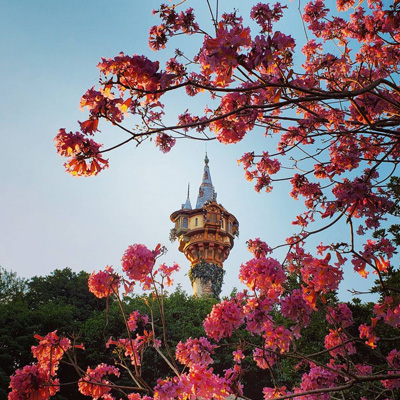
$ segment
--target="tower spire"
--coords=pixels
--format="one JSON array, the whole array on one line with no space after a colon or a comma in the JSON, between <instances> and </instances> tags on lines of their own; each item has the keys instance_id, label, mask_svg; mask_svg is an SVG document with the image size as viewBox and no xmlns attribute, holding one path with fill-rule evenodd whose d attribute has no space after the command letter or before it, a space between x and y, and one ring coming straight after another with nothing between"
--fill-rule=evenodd
<instances>
[{"instance_id":1,"label":"tower spire","mask_svg":"<svg viewBox=\"0 0 400 400\"><path fill-rule=\"evenodd\" d=\"M188 183L187 198L185 203L183 204L182 205L182 209L187 209L191 210L192 208L189 195L190 195L190 183Z\"/></svg>"},{"instance_id":2,"label":"tower spire","mask_svg":"<svg viewBox=\"0 0 400 400\"><path fill-rule=\"evenodd\" d=\"M202 208L204 204L208 201L216 201L217 195L214 189L211 178L210 169L208 165L209 163L209 159L206 151L204 161L205 162L203 174L202 182L199 188L199 193L197 199L196 205L196 209Z\"/></svg>"}]
</instances>

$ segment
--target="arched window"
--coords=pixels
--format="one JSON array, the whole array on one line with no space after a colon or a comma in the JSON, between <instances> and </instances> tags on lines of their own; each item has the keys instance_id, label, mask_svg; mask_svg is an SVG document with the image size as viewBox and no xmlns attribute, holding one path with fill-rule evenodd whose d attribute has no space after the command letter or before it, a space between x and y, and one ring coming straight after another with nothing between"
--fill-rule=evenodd
<instances>
[{"instance_id":1,"label":"arched window","mask_svg":"<svg viewBox=\"0 0 400 400\"><path fill-rule=\"evenodd\" d=\"M185 218L183 218L183 228L188 228L188 220L185 216Z\"/></svg>"},{"instance_id":2,"label":"arched window","mask_svg":"<svg viewBox=\"0 0 400 400\"><path fill-rule=\"evenodd\" d=\"M198 218L195 218L195 226L198 226Z\"/></svg>"}]
</instances>

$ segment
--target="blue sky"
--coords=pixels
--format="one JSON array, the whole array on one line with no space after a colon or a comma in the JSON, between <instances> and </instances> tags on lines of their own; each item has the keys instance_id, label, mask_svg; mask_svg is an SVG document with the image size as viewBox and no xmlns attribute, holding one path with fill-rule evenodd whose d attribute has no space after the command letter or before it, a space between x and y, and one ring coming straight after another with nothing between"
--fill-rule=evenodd
<instances>
[{"instance_id":1,"label":"blue sky","mask_svg":"<svg viewBox=\"0 0 400 400\"><path fill-rule=\"evenodd\" d=\"M146 142L137 148L132 144L110 154L110 169L93 178L75 178L64 173L63 161L56 153L52 140L59 129L78 130L77 120L85 121L85 114L79 110L79 98L98 81L97 65L101 57L112 57L122 51L128 54L144 54L154 60L170 58L176 46L188 50L194 47L191 41L172 43L168 51L154 53L147 46L149 27L158 23L158 19L150 14L159 4L159 0L143 1L125 0L112 3L101 0L36 0L1 1L0 30L0 69L2 73L2 92L0 106L0 265L25 277L48 274L56 268L70 267L75 271L85 270L90 272L112 264L118 270L123 252L130 244L142 243L151 248L160 242L170 249L163 260L168 263L176 261L183 267L176 280L189 294L191 290L187 272L189 263L177 249L177 244L169 242L169 231L173 226L168 216L179 207L186 197L187 183L191 183L191 201L195 202L204 164L205 143L179 141L172 151L164 156L152 143ZM207 144L211 173L220 203L240 221L240 236L225 265L226 275L222 294L229 294L233 287L241 287L237 278L240 264L250 258L245 243L247 239L259 237L272 246L282 243L284 238L296 230L290 224L301 204L289 198L287 188L283 185L269 194L256 194L251 183L245 181L243 169L235 162L246 151L266 149L268 145L261 132L254 132L239 145L225 146L214 141ZM288 2L293 9L280 28L300 40L304 35L297 13L297 5ZM98 141L111 145L126 138L120 131L103 123ZM186 109L185 99L179 96L169 100L168 109L174 122L174 115ZM251 2L222 0L219 9L235 7L247 15ZM340 241L341 231L337 229L329 233L332 239ZM198 14L207 19L204 5ZM187 7L202 2L198 1L187 2ZM283 257L283 251L275 253L277 258ZM201 111L205 105L199 102L198 106Z\"/></svg>"}]
</instances>

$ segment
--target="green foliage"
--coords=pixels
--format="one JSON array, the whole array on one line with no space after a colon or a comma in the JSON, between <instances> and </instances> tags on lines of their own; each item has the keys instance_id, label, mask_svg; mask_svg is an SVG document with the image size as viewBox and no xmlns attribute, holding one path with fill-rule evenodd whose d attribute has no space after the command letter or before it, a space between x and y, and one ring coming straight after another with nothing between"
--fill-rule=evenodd
<instances>
[{"instance_id":1,"label":"green foliage","mask_svg":"<svg viewBox=\"0 0 400 400\"><path fill-rule=\"evenodd\" d=\"M33 339L35 334L44 335L49 332L56 330L61 334L79 336L85 320L94 313L105 309L105 301L96 298L88 291L87 282L89 274L83 271L77 274L68 268L61 270L56 270L50 275L43 277L35 277L28 281L17 277L15 273L1 269L1 276L0 327L0 399L7 398L9 379L16 369L32 362L31 346L37 344L37 340ZM65 368L60 372L65 375L72 372ZM61 395L53 399L62 399ZM73 393L63 388L69 394ZM76 376L72 379L76 381ZM76 398L70 396L66 398Z\"/></svg>"},{"instance_id":2,"label":"green foliage","mask_svg":"<svg viewBox=\"0 0 400 400\"><path fill-rule=\"evenodd\" d=\"M21 292L17 290L7 303L0 303L0 398L7 398L9 377L16 369L33 361L29 348L37 342L32 336L36 333L43 335L50 331L57 329L60 334L72 335L85 346L85 351L76 350L78 364L84 368L88 366L93 367L101 363L113 365L118 357L113 348L107 349L106 344L110 337L123 338L128 336L121 311L117 301L107 303L94 297L87 289L87 273L83 272L76 274L68 269L56 270L48 276L34 278L27 282L27 289ZM296 356L296 352L292 352L292 357L279 358L271 370L260 370L251 357L255 347L262 347L261 337L252 336L246 329L239 329L233 333L233 338L220 340L213 356L214 361L213 368L216 373L224 374L224 370L232 366L232 352L238 349L233 343L239 343L246 357L243 363L243 380L246 389L245 396L256 399L264 386L272 386L274 382L290 387L300 381L306 367ZM175 291L163 297L167 344L172 354L174 354L177 343L191 338L204 336L203 321L217 300L213 298L197 298L187 295L179 286ZM325 316L324 304L318 303L318 312L311 314L310 323L296 342L297 349L303 354L310 355L320 351L320 345L330 328ZM152 295L134 295L123 299L122 306L126 319L132 311L138 310L142 314L150 314L150 307L153 313L156 338L164 341L163 326L160 310ZM151 385L156 385L157 378L171 376L172 372L169 366L155 350L150 348L143 354L141 370L143 378ZM373 303L364 304L356 298L349 306L353 313L355 325L347 328L348 335L358 337L357 326L373 317ZM357 356L360 362L367 360L376 365L380 362L380 352L373 353L361 340L357 345ZM77 391L76 385L62 386L60 393L53 399L60 400L72 399L78 400L86 398ZM70 366L62 365L59 371L60 382L72 382L77 380L76 372ZM275 321L289 329L294 324L282 316L278 308L273 311ZM379 337L389 337L394 335L390 327L384 326L377 332ZM123 372L119 384L131 385L131 380L128 374ZM326 298L327 303L333 305L337 303L337 298L333 295ZM325 363L331 358L327 352L319 357L320 362ZM297 287L299 283L294 280L287 283L287 289ZM137 333L142 334L147 327L139 325ZM349 399L355 394L348 391ZM366 392L369 385L365 385Z\"/></svg>"},{"instance_id":3,"label":"green foliage","mask_svg":"<svg viewBox=\"0 0 400 400\"><path fill-rule=\"evenodd\" d=\"M25 279L19 278L15 272L9 271L0 266L0 304L5 303L12 301L17 297L23 295L27 288L27 282Z\"/></svg>"}]
</instances>

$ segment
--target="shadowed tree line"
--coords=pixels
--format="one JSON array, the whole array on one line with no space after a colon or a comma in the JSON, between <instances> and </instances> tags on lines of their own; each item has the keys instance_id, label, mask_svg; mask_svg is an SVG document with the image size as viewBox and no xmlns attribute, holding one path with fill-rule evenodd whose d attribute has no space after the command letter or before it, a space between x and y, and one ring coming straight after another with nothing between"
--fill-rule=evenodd
<instances>
[{"instance_id":1,"label":"shadowed tree line","mask_svg":"<svg viewBox=\"0 0 400 400\"><path fill-rule=\"evenodd\" d=\"M104 346L111 336L115 338L125 336L123 318L116 302L96 298L87 289L88 273L83 271L76 273L70 269L56 270L49 275L25 280L1 267L0 277L0 398L6 398L8 393L9 377L18 368L34 361L30 351L31 345L37 345L35 334L43 335L57 329L57 334L75 338L77 344L84 343L85 351L76 351L79 364L83 366L94 366L102 362L113 365L118 355ZM170 346L174 349L177 343L188 338L204 336L203 321L216 301L210 298L198 299L189 296L179 288L165 298L165 315ZM229 343L242 342L244 351L250 353L260 340L243 329L234 333L235 337L221 341L213 357L215 362L214 367L216 373L221 373L232 363L232 352L236 348ZM311 322L298 345L305 352L310 354L318 350L318 345L326 334L328 327L324 313L312 314ZM251 358L246 358L243 370L247 397L256 396L264 386L272 383L270 375L256 367ZM155 384L159 377L172 375L168 366L156 352L145 352L142 362L142 372L148 382ZM281 359L274 368L275 379L279 382L296 384L306 369L296 360ZM153 300L150 295L140 296L125 297L123 304L125 315L137 309L142 314L148 313ZM356 298L349 306L353 312L354 317L360 322L372 316L373 303L363 303ZM87 398L80 394L75 384L61 387L61 391L54 398L58 400ZM60 382L76 382L80 375L70 366L62 364L59 373ZM118 384L129 384L129 376L122 373ZM390 283L395 285L399 283L399 274L392 274ZM155 322L160 324L155 331L162 335L160 318L155 314ZM358 350L360 361L364 356L363 347L361 343ZM331 304L337 303L337 298L333 295L326 300ZM288 283L287 291L293 289L296 285L294 281ZM274 310L278 319L280 314L279 310ZM143 327L139 327L139 333L143 334ZM378 332L380 336L385 336L385 332ZM285 318L281 317L282 323L285 324Z\"/></svg>"}]
</instances>

